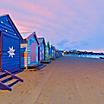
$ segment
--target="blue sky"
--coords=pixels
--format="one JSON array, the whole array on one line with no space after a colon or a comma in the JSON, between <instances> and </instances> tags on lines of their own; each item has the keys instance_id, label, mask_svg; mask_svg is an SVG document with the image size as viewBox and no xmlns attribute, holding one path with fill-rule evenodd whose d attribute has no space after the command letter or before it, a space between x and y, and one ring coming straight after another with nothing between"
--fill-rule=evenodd
<instances>
[{"instance_id":1,"label":"blue sky","mask_svg":"<svg viewBox=\"0 0 104 104\"><path fill-rule=\"evenodd\" d=\"M10 14L11 17L21 33L32 32L36 32L38 36L45 37L47 41L51 41L49 42L54 45L58 48L63 49L67 49L93 50L103 50L104 48L104 11L103 13L104 7L104 0L21 0L21 2L18 2L18 0L1 0L0 7L0 14L2 15L6 14Z\"/></svg>"}]
</instances>

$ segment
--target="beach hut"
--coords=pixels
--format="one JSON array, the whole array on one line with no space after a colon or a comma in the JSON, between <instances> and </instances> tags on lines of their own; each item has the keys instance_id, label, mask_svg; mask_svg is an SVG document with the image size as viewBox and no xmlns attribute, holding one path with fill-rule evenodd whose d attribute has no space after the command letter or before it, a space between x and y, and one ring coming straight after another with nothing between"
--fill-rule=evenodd
<instances>
[{"instance_id":1,"label":"beach hut","mask_svg":"<svg viewBox=\"0 0 104 104\"><path fill-rule=\"evenodd\" d=\"M56 51L55 47L51 45L50 52L52 61L53 60L57 59L56 58Z\"/></svg>"},{"instance_id":2,"label":"beach hut","mask_svg":"<svg viewBox=\"0 0 104 104\"><path fill-rule=\"evenodd\" d=\"M56 58L62 57L62 55L63 51L59 50L56 50Z\"/></svg>"},{"instance_id":3,"label":"beach hut","mask_svg":"<svg viewBox=\"0 0 104 104\"><path fill-rule=\"evenodd\" d=\"M25 41L25 42L21 44L21 48L25 48L26 49L24 55L23 55L25 62L24 60L25 64L24 66L29 68L38 66L40 63L39 56L40 58L39 53L39 43L35 32L31 33L33 34L27 34L23 35L22 33L22 35ZM23 59L22 60L23 62Z\"/></svg>"},{"instance_id":4,"label":"beach hut","mask_svg":"<svg viewBox=\"0 0 104 104\"><path fill-rule=\"evenodd\" d=\"M48 41L45 48L45 62L49 63L50 61L51 56L50 55L50 43Z\"/></svg>"},{"instance_id":5,"label":"beach hut","mask_svg":"<svg viewBox=\"0 0 104 104\"><path fill-rule=\"evenodd\" d=\"M39 54L40 58L40 62L43 62L45 59L45 39L43 38L38 38L39 46L39 52L40 56Z\"/></svg>"},{"instance_id":6,"label":"beach hut","mask_svg":"<svg viewBox=\"0 0 104 104\"><path fill-rule=\"evenodd\" d=\"M23 40L19 32L11 19L9 15L4 15L6 16L0 16L0 71L4 71L6 70L10 72L14 72L22 70L20 68L20 44L22 41Z\"/></svg>"},{"instance_id":7,"label":"beach hut","mask_svg":"<svg viewBox=\"0 0 104 104\"><path fill-rule=\"evenodd\" d=\"M27 65L28 67L27 62L27 45L26 40L24 40L21 45L21 50L20 48L21 52L20 50L21 54L20 57L21 55L21 69L27 69Z\"/></svg>"}]
</instances>

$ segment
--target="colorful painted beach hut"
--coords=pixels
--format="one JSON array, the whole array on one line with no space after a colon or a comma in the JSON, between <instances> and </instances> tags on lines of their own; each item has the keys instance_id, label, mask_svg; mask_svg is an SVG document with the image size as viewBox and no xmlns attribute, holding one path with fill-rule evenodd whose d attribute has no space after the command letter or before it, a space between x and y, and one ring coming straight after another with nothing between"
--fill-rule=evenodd
<instances>
[{"instance_id":1,"label":"colorful painted beach hut","mask_svg":"<svg viewBox=\"0 0 104 104\"><path fill-rule=\"evenodd\" d=\"M21 70L20 67L20 45L22 40L23 40L19 32L11 19L9 15L4 15L6 16L0 16L0 71L4 71L6 70L10 72L20 71Z\"/></svg>"},{"instance_id":2,"label":"colorful painted beach hut","mask_svg":"<svg viewBox=\"0 0 104 104\"><path fill-rule=\"evenodd\" d=\"M26 48L25 52L23 56L25 59L24 58L25 62L24 60L25 64L25 68L26 66L31 68L32 67L38 66L40 62L39 57L40 57L39 54L39 43L35 32L31 33L33 34L25 34L25 38L24 35L22 35L25 41L22 45L21 43L21 48L25 48L26 46Z\"/></svg>"},{"instance_id":3,"label":"colorful painted beach hut","mask_svg":"<svg viewBox=\"0 0 104 104\"><path fill-rule=\"evenodd\" d=\"M51 45L50 51L51 59L54 60L56 59L56 51L55 47Z\"/></svg>"},{"instance_id":4,"label":"colorful painted beach hut","mask_svg":"<svg viewBox=\"0 0 104 104\"><path fill-rule=\"evenodd\" d=\"M64 53L60 50L56 50L56 58L62 57L62 53Z\"/></svg>"},{"instance_id":5,"label":"colorful painted beach hut","mask_svg":"<svg viewBox=\"0 0 104 104\"><path fill-rule=\"evenodd\" d=\"M38 38L39 46L39 52L40 56L39 54L40 58L40 62L43 62L45 59L45 39L43 38Z\"/></svg>"},{"instance_id":6,"label":"colorful painted beach hut","mask_svg":"<svg viewBox=\"0 0 104 104\"><path fill-rule=\"evenodd\" d=\"M46 62L50 61L50 43L48 41L45 48L45 61L48 61Z\"/></svg>"},{"instance_id":7,"label":"colorful painted beach hut","mask_svg":"<svg viewBox=\"0 0 104 104\"><path fill-rule=\"evenodd\" d=\"M26 40L23 40L22 44L21 45L21 50L20 48L21 56L20 54L21 58L21 69L27 69L27 65L28 67L27 62L27 44Z\"/></svg>"}]
</instances>

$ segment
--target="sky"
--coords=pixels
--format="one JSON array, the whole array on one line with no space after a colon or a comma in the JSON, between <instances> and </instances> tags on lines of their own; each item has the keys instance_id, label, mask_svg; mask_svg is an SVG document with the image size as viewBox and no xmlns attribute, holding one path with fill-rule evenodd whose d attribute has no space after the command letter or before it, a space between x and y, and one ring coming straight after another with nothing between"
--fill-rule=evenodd
<instances>
[{"instance_id":1,"label":"sky","mask_svg":"<svg viewBox=\"0 0 104 104\"><path fill-rule=\"evenodd\" d=\"M74 49L81 50L88 50L103 51L104 49L104 0L20 0L22 1L16 0L0 0L0 15L9 14L21 34L36 32L38 37L43 37L53 45L57 47L55 48L66 50L76 50Z\"/></svg>"}]
</instances>

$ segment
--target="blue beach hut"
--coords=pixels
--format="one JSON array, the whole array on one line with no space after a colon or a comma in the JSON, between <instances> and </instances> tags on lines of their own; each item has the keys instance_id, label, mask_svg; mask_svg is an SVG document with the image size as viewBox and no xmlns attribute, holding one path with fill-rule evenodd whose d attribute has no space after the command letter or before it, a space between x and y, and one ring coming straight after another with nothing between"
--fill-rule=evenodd
<instances>
[{"instance_id":1,"label":"blue beach hut","mask_svg":"<svg viewBox=\"0 0 104 104\"><path fill-rule=\"evenodd\" d=\"M62 55L63 51L59 50L56 50L56 58L62 57Z\"/></svg>"},{"instance_id":2,"label":"blue beach hut","mask_svg":"<svg viewBox=\"0 0 104 104\"><path fill-rule=\"evenodd\" d=\"M40 56L39 54L40 58L39 56L40 59L40 62L43 62L45 59L45 39L43 38L38 38L39 46L39 52Z\"/></svg>"},{"instance_id":3,"label":"blue beach hut","mask_svg":"<svg viewBox=\"0 0 104 104\"><path fill-rule=\"evenodd\" d=\"M19 32L11 19L9 15L3 15L5 16L0 16L0 71L4 71L6 70L10 72L14 72L22 70L20 68L20 45L23 39L22 38Z\"/></svg>"},{"instance_id":4,"label":"blue beach hut","mask_svg":"<svg viewBox=\"0 0 104 104\"><path fill-rule=\"evenodd\" d=\"M56 50L54 46L52 44L50 49L51 59L54 60L56 59Z\"/></svg>"}]
</instances>

